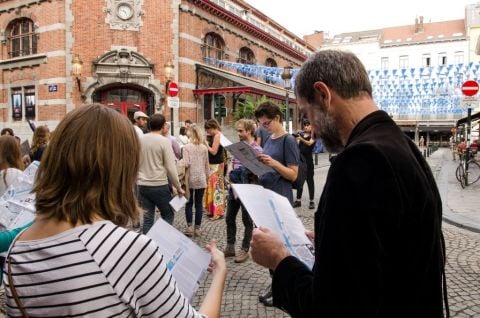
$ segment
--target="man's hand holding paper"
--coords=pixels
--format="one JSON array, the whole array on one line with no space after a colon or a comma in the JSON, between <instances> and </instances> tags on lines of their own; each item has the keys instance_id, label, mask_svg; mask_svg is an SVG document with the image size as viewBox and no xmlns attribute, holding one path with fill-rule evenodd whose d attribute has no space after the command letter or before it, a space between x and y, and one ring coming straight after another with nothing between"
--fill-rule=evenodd
<instances>
[{"instance_id":1,"label":"man's hand holding paper","mask_svg":"<svg viewBox=\"0 0 480 318\"><path fill-rule=\"evenodd\" d=\"M267 228L262 227L254 229L251 243L250 248L251 254L253 261L260 265L268 268L272 270L275 270L279 263L286 257L291 255L290 253L281 240L279 236Z\"/></svg>"}]
</instances>

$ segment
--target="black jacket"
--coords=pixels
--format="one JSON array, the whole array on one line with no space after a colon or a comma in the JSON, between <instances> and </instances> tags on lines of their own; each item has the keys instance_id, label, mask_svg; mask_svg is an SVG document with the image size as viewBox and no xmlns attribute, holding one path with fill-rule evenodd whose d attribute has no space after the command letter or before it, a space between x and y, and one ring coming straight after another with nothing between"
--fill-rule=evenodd
<instances>
[{"instance_id":1,"label":"black jacket","mask_svg":"<svg viewBox=\"0 0 480 318\"><path fill-rule=\"evenodd\" d=\"M355 127L343 152L338 155L331 165L315 218L315 245L316 261L312 272L294 257L288 257L279 264L273 276L273 298L275 306L283 308L294 317L442 317L442 275L444 271L444 247L441 229L442 213L441 199L430 168L414 144L401 131L385 112L377 111L367 116Z\"/></svg>"}]
</instances>

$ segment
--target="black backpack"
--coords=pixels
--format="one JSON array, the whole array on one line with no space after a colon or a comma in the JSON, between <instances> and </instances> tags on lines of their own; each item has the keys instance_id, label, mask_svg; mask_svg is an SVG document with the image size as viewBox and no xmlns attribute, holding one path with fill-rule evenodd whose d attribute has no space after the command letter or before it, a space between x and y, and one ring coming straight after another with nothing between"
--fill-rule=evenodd
<instances>
[{"instance_id":1,"label":"black backpack","mask_svg":"<svg viewBox=\"0 0 480 318\"><path fill-rule=\"evenodd\" d=\"M307 175L307 165L305 157L300 153L300 162L299 162L297 178L295 181L291 182L292 184L292 188L297 190L301 187L302 187L306 179ZM288 134L284 137L283 146L283 154L284 160L283 164L286 165L285 158L285 147L286 139L287 139L289 135Z\"/></svg>"}]
</instances>

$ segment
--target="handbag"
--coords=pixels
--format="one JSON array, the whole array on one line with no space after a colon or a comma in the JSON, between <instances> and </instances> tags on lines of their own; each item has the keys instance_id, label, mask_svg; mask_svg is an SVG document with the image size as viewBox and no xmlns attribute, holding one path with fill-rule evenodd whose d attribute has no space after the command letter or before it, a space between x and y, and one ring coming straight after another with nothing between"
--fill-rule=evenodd
<instances>
[{"instance_id":1,"label":"handbag","mask_svg":"<svg viewBox=\"0 0 480 318\"><path fill-rule=\"evenodd\" d=\"M17 306L21 313L24 318L28 318L29 317L22 303L19 298L15 287L13 282L11 266L11 258L9 254L8 261L8 274L7 272L8 280L11 292Z\"/></svg>"}]
</instances>

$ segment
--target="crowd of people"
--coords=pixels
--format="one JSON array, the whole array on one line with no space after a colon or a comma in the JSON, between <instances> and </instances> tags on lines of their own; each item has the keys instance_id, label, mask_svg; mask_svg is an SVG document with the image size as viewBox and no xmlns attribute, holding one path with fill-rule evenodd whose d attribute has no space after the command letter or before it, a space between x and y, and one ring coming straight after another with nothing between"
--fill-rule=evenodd
<instances>
[{"instance_id":1,"label":"crowd of people","mask_svg":"<svg viewBox=\"0 0 480 318\"><path fill-rule=\"evenodd\" d=\"M134 113L133 126L126 117L100 104L85 105L68 113L51 135L47 128L36 127L30 152L22 157L19 144L10 130L0 137L0 162L2 189L6 188L31 160L41 160L34 185L36 216L34 222L6 235L8 254L3 269L9 316L86 316L219 317L227 269L225 257L235 257L234 262L241 263L249 258L270 271L272 282L258 297L264 305L280 307L294 317L440 317L448 314L445 279L445 249L441 227L442 204L433 176L418 148L373 101L371 85L364 67L354 54L337 51L321 51L310 57L297 74L295 88L301 111L306 117L301 131L291 135L284 129L282 108L268 100L255 109L255 120L241 119L235 125L239 140L251 146L260 161L273 169L257 178L235 158L230 158L222 143L221 125L214 119L207 120L202 127L187 121L178 138L171 136L169 124L162 114ZM315 230L305 233L315 246L315 264L311 270L291 254L279 236L266 228L256 228L241 202L234 197L228 185L232 183L256 183L287 198L293 207L300 207L304 183L308 185L310 210L315 208L312 152L316 138L320 138L329 152L338 154L332 162L315 218ZM212 281L200 307L195 310L180 291L155 243L145 235L155 222L156 210L167 223L174 224L175 213L169 203L175 194L188 199L185 209L186 228L181 230L189 237L202 236L203 213L214 223L225 218L227 235L223 253L213 239L206 247L211 256L210 270ZM238 211L245 228L240 250L235 250ZM298 180L303 164L307 172L305 179Z\"/></svg>"}]
</instances>

